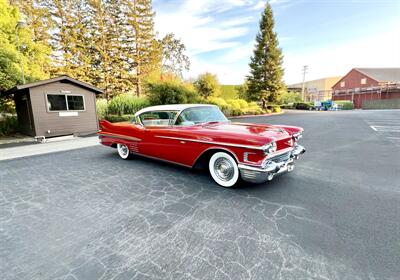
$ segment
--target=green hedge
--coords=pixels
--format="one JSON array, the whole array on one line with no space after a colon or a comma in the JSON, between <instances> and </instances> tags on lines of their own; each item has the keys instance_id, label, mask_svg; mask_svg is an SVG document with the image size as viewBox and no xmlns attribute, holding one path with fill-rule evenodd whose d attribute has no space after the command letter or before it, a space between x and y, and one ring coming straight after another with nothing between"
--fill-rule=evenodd
<instances>
[{"instance_id":1,"label":"green hedge","mask_svg":"<svg viewBox=\"0 0 400 280\"><path fill-rule=\"evenodd\" d=\"M283 104L285 105L280 105L280 108L285 109L295 109L295 104Z\"/></svg>"},{"instance_id":2,"label":"green hedge","mask_svg":"<svg viewBox=\"0 0 400 280\"><path fill-rule=\"evenodd\" d=\"M182 84L174 82L164 81L147 83L147 90L149 103L152 105L179 104L196 103L200 102L201 97L198 93L191 88Z\"/></svg>"},{"instance_id":3,"label":"green hedge","mask_svg":"<svg viewBox=\"0 0 400 280\"><path fill-rule=\"evenodd\" d=\"M278 113L282 112L281 111L281 106L279 105L267 105L267 110L271 112Z\"/></svg>"},{"instance_id":4,"label":"green hedge","mask_svg":"<svg viewBox=\"0 0 400 280\"><path fill-rule=\"evenodd\" d=\"M334 101L335 104L337 104L339 109L346 110L350 110L354 109L354 106L352 102L351 101L343 100L344 101L338 100L340 101Z\"/></svg>"},{"instance_id":5,"label":"green hedge","mask_svg":"<svg viewBox=\"0 0 400 280\"><path fill-rule=\"evenodd\" d=\"M134 114L126 114L122 115L109 115L105 116L105 119L110 122L131 122L134 118Z\"/></svg>"},{"instance_id":6,"label":"green hedge","mask_svg":"<svg viewBox=\"0 0 400 280\"><path fill-rule=\"evenodd\" d=\"M256 102L248 102L242 99L230 99L226 100L220 97L210 97L207 99L208 103L213 104L219 106L225 115L229 116L252 115L256 115L265 113L280 112L281 110L280 106L276 105L270 105L264 112Z\"/></svg>"},{"instance_id":7,"label":"green hedge","mask_svg":"<svg viewBox=\"0 0 400 280\"><path fill-rule=\"evenodd\" d=\"M224 98L226 100L231 99L235 99L239 96L238 95L236 88L238 86L234 85L221 85L221 92L220 97Z\"/></svg>"},{"instance_id":8,"label":"green hedge","mask_svg":"<svg viewBox=\"0 0 400 280\"><path fill-rule=\"evenodd\" d=\"M106 117L108 108L107 100L105 99L97 99L96 102L96 112L99 120L100 119L104 119Z\"/></svg>"},{"instance_id":9,"label":"green hedge","mask_svg":"<svg viewBox=\"0 0 400 280\"><path fill-rule=\"evenodd\" d=\"M140 110L141 109L146 107L150 105L150 104L147 98L141 97L136 97L132 95L126 94L122 94L114 97L108 104L108 114L120 115L133 114Z\"/></svg>"},{"instance_id":10,"label":"green hedge","mask_svg":"<svg viewBox=\"0 0 400 280\"><path fill-rule=\"evenodd\" d=\"M312 102L298 102L300 103L295 103L294 107L297 109L302 110L310 110L314 107L314 103Z\"/></svg>"},{"instance_id":11,"label":"green hedge","mask_svg":"<svg viewBox=\"0 0 400 280\"><path fill-rule=\"evenodd\" d=\"M9 135L18 131L18 121L17 116L6 116L1 119L0 120L0 136Z\"/></svg>"}]
</instances>

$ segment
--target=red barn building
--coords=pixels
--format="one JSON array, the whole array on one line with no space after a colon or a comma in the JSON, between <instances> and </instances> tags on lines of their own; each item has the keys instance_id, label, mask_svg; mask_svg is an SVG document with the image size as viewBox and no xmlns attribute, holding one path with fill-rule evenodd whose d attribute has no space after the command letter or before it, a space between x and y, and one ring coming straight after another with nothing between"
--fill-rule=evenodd
<instances>
[{"instance_id":1,"label":"red barn building","mask_svg":"<svg viewBox=\"0 0 400 280\"><path fill-rule=\"evenodd\" d=\"M332 88L332 100L348 100L353 102L355 108L362 108L363 104L363 101L368 100L393 99L400 99L400 68L354 68L336 83Z\"/></svg>"}]
</instances>

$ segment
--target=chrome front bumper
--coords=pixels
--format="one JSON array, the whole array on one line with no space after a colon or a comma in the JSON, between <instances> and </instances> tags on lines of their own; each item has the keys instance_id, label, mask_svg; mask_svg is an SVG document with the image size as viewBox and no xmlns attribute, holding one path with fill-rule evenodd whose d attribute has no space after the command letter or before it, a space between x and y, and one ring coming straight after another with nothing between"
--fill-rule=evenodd
<instances>
[{"instance_id":1,"label":"chrome front bumper","mask_svg":"<svg viewBox=\"0 0 400 280\"><path fill-rule=\"evenodd\" d=\"M277 156L266 160L262 167L258 167L242 164L238 165L242 179L245 181L253 183L261 183L272 180L276 175L282 174L287 172L291 172L294 168L294 161L299 159L300 155L306 151L304 147L297 144L292 150L284 154L285 158Z\"/></svg>"}]
</instances>

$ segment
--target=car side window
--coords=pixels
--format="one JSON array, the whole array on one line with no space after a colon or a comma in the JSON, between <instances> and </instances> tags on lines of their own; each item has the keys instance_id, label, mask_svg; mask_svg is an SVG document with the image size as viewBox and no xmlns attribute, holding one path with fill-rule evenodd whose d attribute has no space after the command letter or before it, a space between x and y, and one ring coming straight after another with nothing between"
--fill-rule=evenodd
<instances>
[{"instance_id":1,"label":"car side window","mask_svg":"<svg viewBox=\"0 0 400 280\"><path fill-rule=\"evenodd\" d=\"M150 126L151 127L155 126L156 127L164 127L172 125L176 116L177 112L175 111L149 111L151 112L146 112L141 114L139 117L142 124L146 127Z\"/></svg>"}]
</instances>

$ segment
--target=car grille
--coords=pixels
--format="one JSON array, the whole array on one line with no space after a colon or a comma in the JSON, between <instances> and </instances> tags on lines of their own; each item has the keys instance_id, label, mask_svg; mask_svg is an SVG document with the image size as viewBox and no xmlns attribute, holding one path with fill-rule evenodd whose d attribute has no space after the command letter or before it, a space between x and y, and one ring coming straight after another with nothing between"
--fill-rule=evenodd
<instances>
[{"instance_id":1,"label":"car grille","mask_svg":"<svg viewBox=\"0 0 400 280\"><path fill-rule=\"evenodd\" d=\"M280 155L275 156L271 158L268 159L271 161L278 162L282 162L286 161L290 159L290 152L285 152L287 153L284 153Z\"/></svg>"}]
</instances>

